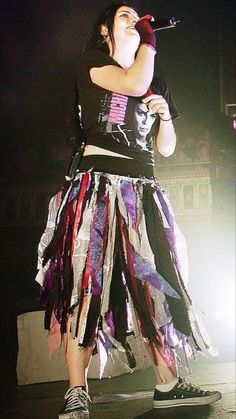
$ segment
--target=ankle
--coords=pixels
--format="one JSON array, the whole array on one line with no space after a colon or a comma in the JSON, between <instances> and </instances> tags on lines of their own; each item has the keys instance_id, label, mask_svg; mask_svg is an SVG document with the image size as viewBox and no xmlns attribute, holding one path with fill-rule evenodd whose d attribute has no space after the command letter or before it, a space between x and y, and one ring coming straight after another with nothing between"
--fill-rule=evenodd
<instances>
[{"instance_id":1,"label":"ankle","mask_svg":"<svg viewBox=\"0 0 236 419\"><path fill-rule=\"evenodd\" d=\"M161 376L157 377L156 382L157 385L161 385L168 384L172 383L173 381L179 378L177 375L175 376Z\"/></svg>"},{"instance_id":2,"label":"ankle","mask_svg":"<svg viewBox=\"0 0 236 419\"><path fill-rule=\"evenodd\" d=\"M161 392L168 392L172 390L178 382L179 380L177 376L175 379L170 382L162 384L158 384L156 385L156 389Z\"/></svg>"},{"instance_id":3,"label":"ankle","mask_svg":"<svg viewBox=\"0 0 236 419\"><path fill-rule=\"evenodd\" d=\"M87 392L87 390L88 390L86 386L82 385L78 385L74 386L70 386L69 389L81 388L83 390Z\"/></svg>"}]
</instances>

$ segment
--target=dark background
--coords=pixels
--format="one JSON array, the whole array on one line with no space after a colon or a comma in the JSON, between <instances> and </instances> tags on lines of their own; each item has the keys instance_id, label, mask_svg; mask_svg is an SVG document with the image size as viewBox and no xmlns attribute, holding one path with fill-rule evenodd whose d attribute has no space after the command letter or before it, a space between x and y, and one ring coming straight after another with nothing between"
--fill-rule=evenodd
<instances>
[{"instance_id":1,"label":"dark background","mask_svg":"<svg viewBox=\"0 0 236 419\"><path fill-rule=\"evenodd\" d=\"M68 136L67 119L72 100L72 92L78 57L89 30L97 14L108 3L103 1L47 0L15 1L9 0L1 3L1 17L0 28L2 44L1 111L2 128L1 137L1 251L1 337L3 351L7 352L9 361L1 366L3 379L6 375L10 383L16 382L14 370L17 348L12 342L16 339L16 314L38 308L38 288L34 281L36 270L36 256L37 244L44 226L46 213L40 210L40 199L38 203L38 222L27 222L27 204L22 223L14 219L14 194L11 198L10 204L6 204L5 197L19 189L26 185L31 191L51 184L51 191L63 183L63 178L70 155L70 150L66 142ZM174 16L182 21L175 29L159 31L157 37L156 73L168 82L182 117L176 123L176 128L179 139L193 135L197 139L201 138L205 130L209 130L213 147L222 148L230 154L234 153L234 135L231 122L224 112L225 103L236 103L235 68L235 16L234 1L206 0L177 0L142 1L136 1L140 14L152 13L156 18L170 17ZM226 186L232 189L231 178ZM9 373L9 364L13 372Z\"/></svg>"},{"instance_id":2,"label":"dark background","mask_svg":"<svg viewBox=\"0 0 236 419\"><path fill-rule=\"evenodd\" d=\"M3 3L1 28L3 44L3 76L2 80L3 116L6 125L2 135L2 145L1 150L4 154L3 162L8 170L11 159L15 160L15 153L19 153L19 157L28 153L34 161L34 171L41 165L45 168L45 161L53 146L62 144L67 134L66 121L67 113L71 102L73 81L76 75L76 65L79 52L96 15L106 3L102 1L48 0L50 1L10 1ZM227 141L218 130L227 131L227 122L223 112L225 103L235 103L235 41L233 1L208 0L176 1L140 1L136 1L140 14L148 12L158 18L174 16L182 21L175 29L158 31L158 52L156 58L156 72L169 83L182 117L176 127L187 134L194 132L200 136L205 127L211 130L217 141ZM38 160L37 153L42 157Z\"/></svg>"}]
</instances>

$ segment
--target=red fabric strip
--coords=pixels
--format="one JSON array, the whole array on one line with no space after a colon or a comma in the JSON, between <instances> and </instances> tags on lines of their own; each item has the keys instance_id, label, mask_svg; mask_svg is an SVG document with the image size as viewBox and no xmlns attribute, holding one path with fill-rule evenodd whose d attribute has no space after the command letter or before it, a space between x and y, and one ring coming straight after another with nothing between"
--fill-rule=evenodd
<instances>
[{"instance_id":1,"label":"red fabric strip","mask_svg":"<svg viewBox=\"0 0 236 419\"><path fill-rule=\"evenodd\" d=\"M89 248L87 255L86 265L84 274L82 284L82 288L85 289L88 287L88 283L90 272L90 250Z\"/></svg>"},{"instance_id":2,"label":"red fabric strip","mask_svg":"<svg viewBox=\"0 0 236 419\"><path fill-rule=\"evenodd\" d=\"M73 262L74 250L75 246L75 242L77 234L78 226L80 220L81 214L81 209L84 198L86 192L89 179L89 175L87 171L83 177L83 179L81 185L79 196L78 198L76 211L75 216L73 231L72 235L71 254L71 263Z\"/></svg>"}]
</instances>

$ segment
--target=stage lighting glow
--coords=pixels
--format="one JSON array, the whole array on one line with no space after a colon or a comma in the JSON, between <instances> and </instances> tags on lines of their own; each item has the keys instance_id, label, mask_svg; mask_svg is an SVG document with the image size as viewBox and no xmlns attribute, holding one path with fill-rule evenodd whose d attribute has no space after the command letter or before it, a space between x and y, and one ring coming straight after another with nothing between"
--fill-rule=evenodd
<instances>
[{"instance_id":1,"label":"stage lighting glow","mask_svg":"<svg viewBox=\"0 0 236 419\"><path fill-rule=\"evenodd\" d=\"M234 282L228 278L225 282L225 287L221 293L221 307L218 308L215 313L216 324L218 325L218 332L220 329L220 336L218 336L217 347L219 348L219 352L221 356L226 356L227 352L231 359L234 359L235 355L235 295L235 291ZM227 343L225 347L226 341Z\"/></svg>"},{"instance_id":2,"label":"stage lighting glow","mask_svg":"<svg viewBox=\"0 0 236 419\"><path fill-rule=\"evenodd\" d=\"M233 123L233 128L236 132L236 119L233 119L232 125Z\"/></svg>"},{"instance_id":3,"label":"stage lighting glow","mask_svg":"<svg viewBox=\"0 0 236 419\"><path fill-rule=\"evenodd\" d=\"M231 282L228 292L223 296L222 301L222 308L216 311L216 318L223 321L223 320L227 321L229 325L234 326L235 320L235 301L234 297L235 293L234 288L234 284L232 283Z\"/></svg>"}]
</instances>

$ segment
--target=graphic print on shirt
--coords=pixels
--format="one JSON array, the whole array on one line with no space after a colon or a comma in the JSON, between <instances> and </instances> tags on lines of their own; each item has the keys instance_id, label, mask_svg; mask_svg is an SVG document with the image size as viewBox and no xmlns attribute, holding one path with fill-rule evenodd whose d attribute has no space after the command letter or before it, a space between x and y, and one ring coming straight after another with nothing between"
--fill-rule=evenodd
<instances>
[{"instance_id":1,"label":"graphic print on shirt","mask_svg":"<svg viewBox=\"0 0 236 419\"><path fill-rule=\"evenodd\" d=\"M156 114L151 112L145 104L135 98L131 98L121 94L115 93L106 94L103 100L101 100L101 106L98 120L102 133L112 135L113 139L133 149L139 150L152 151L153 145L152 141L154 124L156 118Z\"/></svg>"}]
</instances>

